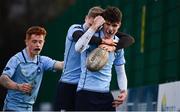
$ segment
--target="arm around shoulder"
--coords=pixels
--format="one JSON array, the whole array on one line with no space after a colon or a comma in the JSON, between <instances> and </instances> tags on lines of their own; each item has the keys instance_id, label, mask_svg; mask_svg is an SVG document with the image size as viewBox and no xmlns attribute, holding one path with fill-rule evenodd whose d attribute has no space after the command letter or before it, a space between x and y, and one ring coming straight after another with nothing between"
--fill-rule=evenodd
<instances>
[{"instance_id":1,"label":"arm around shoulder","mask_svg":"<svg viewBox=\"0 0 180 112\"><path fill-rule=\"evenodd\" d=\"M122 32L118 32L117 31L116 36L120 38L119 43L118 41L116 49L119 49L126 48L133 44L134 42L135 44L135 40L132 36Z\"/></svg>"}]
</instances>

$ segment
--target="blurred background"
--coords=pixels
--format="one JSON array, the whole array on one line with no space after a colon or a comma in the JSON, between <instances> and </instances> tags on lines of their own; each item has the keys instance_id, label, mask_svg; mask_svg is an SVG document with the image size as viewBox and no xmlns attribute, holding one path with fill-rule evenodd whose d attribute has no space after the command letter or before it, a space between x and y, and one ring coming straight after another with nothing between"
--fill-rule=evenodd
<instances>
[{"instance_id":1,"label":"blurred background","mask_svg":"<svg viewBox=\"0 0 180 112\"><path fill-rule=\"evenodd\" d=\"M166 94L163 100L160 96L159 85L163 84L176 82L180 81L180 28L180 0L12 0L0 0L0 69L1 73L7 62L11 56L20 51L25 47L24 42L26 29L33 25L39 25L45 27L48 33L42 54L46 55L58 60L63 60L66 33L70 25L77 23L82 24L89 9L94 6L100 6L105 9L108 6L117 6L123 13L122 25L120 31L124 32L131 35L135 38L135 43L130 47L125 49L126 66L126 70L128 81L128 85L129 95L125 104L118 109L124 110L156 110L165 109L173 110L180 110L180 106L168 105L168 97ZM34 110L52 110L53 104L55 97L57 83L61 75L61 72L58 73L46 72L43 79L38 98L34 106ZM113 75L111 83L111 89L115 95L118 89L115 72L113 70ZM0 110L2 110L3 103L6 93L6 89L0 86ZM179 101L180 101L180 97L173 97ZM180 88L180 84L174 89ZM162 101L159 105L158 100ZM179 102L173 101L179 103Z\"/></svg>"}]
</instances>

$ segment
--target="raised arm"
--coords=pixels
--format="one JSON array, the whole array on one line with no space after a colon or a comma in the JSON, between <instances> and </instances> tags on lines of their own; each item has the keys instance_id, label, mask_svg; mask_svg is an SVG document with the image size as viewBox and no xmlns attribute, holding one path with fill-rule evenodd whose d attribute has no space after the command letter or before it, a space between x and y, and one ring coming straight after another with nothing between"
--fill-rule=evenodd
<instances>
[{"instance_id":1,"label":"raised arm","mask_svg":"<svg viewBox=\"0 0 180 112\"><path fill-rule=\"evenodd\" d=\"M83 52L88 46L88 44L90 40L96 31L105 21L101 16L97 16L94 20L94 22L91 26L79 39L76 43L75 46L75 50L78 52Z\"/></svg>"},{"instance_id":2,"label":"raised arm","mask_svg":"<svg viewBox=\"0 0 180 112\"><path fill-rule=\"evenodd\" d=\"M56 61L56 63L54 65L54 69L60 71L58 70L62 70L63 69L64 61Z\"/></svg>"}]
</instances>

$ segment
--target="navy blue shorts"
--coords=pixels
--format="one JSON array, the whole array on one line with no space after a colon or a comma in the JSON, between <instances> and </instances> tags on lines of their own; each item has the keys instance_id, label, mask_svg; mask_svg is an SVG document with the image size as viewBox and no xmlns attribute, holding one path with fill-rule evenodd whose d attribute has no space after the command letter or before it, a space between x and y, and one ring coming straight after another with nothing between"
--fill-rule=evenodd
<instances>
[{"instance_id":1,"label":"navy blue shorts","mask_svg":"<svg viewBox=\"0 0 180 112\"><path fill-rule=\"evenodd\" d=\"M114 100L113 96L112 96L111 92L104 93L94 92L89 91L85 90L81 90L77 92L76 100L76 104L75 109L78 111L115 111L115 109L116 108L112 107L112 103Z\"/></svg>"},{"instance_id":2,"label":"navy blue shorts","mask_svg":"<svg viewBox=\"0 0 180 112\"><path fill-rule=\"evenodd\" d=\"M54 109L55 111L66 110L70 111L75 110L75 103L76 93L77 85L75 84L70 84L62 82L59 82L58 84L58 88L56 97L55 101L56 100L54 105Z\"/></svg>"}]
</instances>

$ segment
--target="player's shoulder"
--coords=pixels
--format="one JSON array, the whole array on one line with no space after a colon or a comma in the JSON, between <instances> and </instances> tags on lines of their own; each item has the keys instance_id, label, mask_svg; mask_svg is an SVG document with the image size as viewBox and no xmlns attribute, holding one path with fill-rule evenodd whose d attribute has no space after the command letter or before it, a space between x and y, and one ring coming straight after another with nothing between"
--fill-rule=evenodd
<instances>
[{"instance_id":1,"label":"player's shoulder","mask_svg":"<svg viewBox=\"0 0 180 112\"><path fill-rule=\"evenodd\" d=\"M83 26L80 24L74 24L72 25L71 26L71 27L76 28L81 28Z\"/></svg>"},{"instance_id":2,"label":"player's shoulder","mask_svg":"<svg viewBox=\"0 0 180 112\"><path fill-rule=\"evenodd\" d=\"M78 29L82 29L82 25L80 24L74 24L70 26L69 30Z\"/></svg>"},{"instance_id":3,"label":"player's shoulder","mask_svg":"<svg viewBox=\"0 0 180 112\"><path fill-rule=\"evenodd\" d=\"M17 64L23 61L21 54L21 52L19 52L17 53L10 57L10 58L8 62L12 64L16 64L15 63Z\"/></svg>"},{"instance_id":4,"label":"player's shoulder","mask_svg":"<svg viewBox=\"0 0 180 112\"><path fill-rule=\"evenodd\" d=\"M38 55L39 59L41 62L46 61L52 60L53 59L48 56L42 55Z\"/></svg>"},{"instance_id":5,"label":"player's shoulder","mask_svg":"<svg viewBox=\"0 0 180 112\"><path fill-rule=\"evenodd\" d=\"M44 59L42 60L47 59L50 57L43 55L38 55L39 59Z\"/></svg>"},{"instance_id":6,"label":"player's shoulder","mask_svg":"<svg viewBox=\"0 0 180 112\"><path fill-rule=\"evenodd\" d=\"M71 25L69 29L67 34L69 38L70 37L71 37L74 32L78 30L83 30L82 27L82 25L80 24L74 24L72 25Z\"/></svg>"},{"instance_id":7,"label":"player's shoulder","mask_svg":"<svg viewBox=\"0 0 180 112\"><path fill-rule=\"evenodd\" d=\"M19 52L17 53L10 58L21 61L23 59L22 52Z\"/></svg>"}]
</instances>

